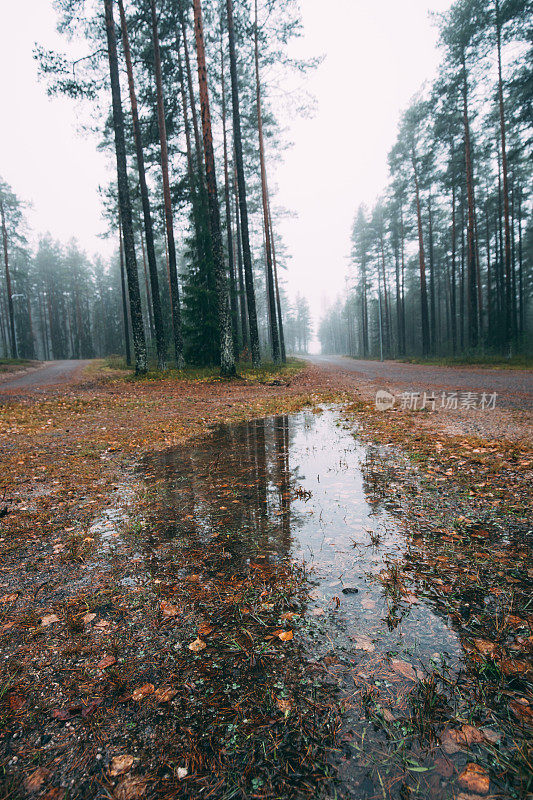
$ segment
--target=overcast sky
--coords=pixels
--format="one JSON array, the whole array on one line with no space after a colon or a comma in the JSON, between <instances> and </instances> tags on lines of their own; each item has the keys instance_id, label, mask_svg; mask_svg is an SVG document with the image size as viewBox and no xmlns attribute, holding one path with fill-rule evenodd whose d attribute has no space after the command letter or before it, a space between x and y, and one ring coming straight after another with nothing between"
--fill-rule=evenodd
<instances>
[{"instance_id":1,"label":"overcast sky","mask_svg":"<svg viewBox=\"0 0 533 800\"><path fill-rule=\"evenodd\" d=\"M316 112L312 119L288 118L289 136L293 143L275 177L279 191L277 202L298 215L283 222L282 232L292 258L288 277L290 294L299 290L309 298L315 317L320 315L325 297L330 302L343 287L350 247L350 228L357 207L362 201L371 204L386 184L386 155L394 140L400 112L424 81L433 77L438 60L435 31L429 19L429 11L443 11L452 0L301 0L305 35L293 52L302 56L325 55L324 63L308 78L308 89L316 98ZM0 128L0 174L20 197L34 203L29 219L36 232L49 231L64 242L74 235L89 253L109 253L109 245L97 237L104 231L97 188L108 183L112 162L96 150L96 139L80 134L76 106L67 99L49 99L37 78L32 53L35 40L51 48L64 49L64 43L56 32L52 0L18 0L3 7L0 31L0 107L3 113Z\"/></svg>"}]
</instances>

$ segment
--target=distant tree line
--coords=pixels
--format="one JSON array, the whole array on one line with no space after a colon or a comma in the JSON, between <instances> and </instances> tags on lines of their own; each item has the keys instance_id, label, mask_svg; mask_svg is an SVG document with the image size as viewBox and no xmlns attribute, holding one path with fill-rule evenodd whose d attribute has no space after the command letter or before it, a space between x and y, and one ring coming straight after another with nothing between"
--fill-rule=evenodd
<instances>
[{"instance_id":1,"label":"distant tree line","mask_svg":"<svg viewBox=\"0 0 533 800\"><path fill-rule=\"evenodd\" d=\"M354 220L348 292L332 306L321 321L319 336L324 351L371 357L429 356L489 352L511 355L531 348L533 272L533 232L531 205L533 94L533 41L531 37L532 4L530 0L457 0L447 13L439 16L441 62L437 79L414 99L401 119L397 140L389 155L390 181L386 192L370 211L361 205Z\"/></svg>"},{"instance_id":2,"label":"distant tree line","mask_svg":"<svg viewBox=\"0 0 533 800\"><path fill-rule=\"evenodd\" d=\"M282 243L276 232L269 179L269 165L280 151L279 127L270 101L268 75L274 63L278 72L303 71L313 65L289 59L287 45L301 30L297 0L227 0L206 4L184 0L58 0L59 31L87 42L87 57L74 61L38 46L35 55L50 94L60 93L92 105L104 148L115 151L116 177L105 192L108 221L119 242L119 261L110 270L89 262L73 243L64 249L44 238L34 258L19 242L20 204L3 226L7 253L0 309L3 350L57 358L108 352L108 343L122 342L138 373L146 371L150 350L161 369L171 360L175 365L220 363L222 375L233 375L237 357L250 358L257 366L266 353L278 364L286 359L284 316L289 310L280 273L287 266ZM10 187L2 185L6 208L18 206Z\"/></svg>"},{"instance_id":3,"label":"distant tree line","mask_svg":"<svg viewBox=\"0 0 533 800\"><path fill-rule=\"evenodd\" d=\"M100 257L90 258L81 249L74 238L66 245L52 239L49 234L40 237L35 248L29 246L24 204L0 178L0 206L3 214L2 237L2 267L0 274L0 357L31 359L82 359L122 354L131 359L131 326L123 252L120 247L112 258L105 260ZM312 329L308 302L299 294L294 304L287 297L284 287L280 285L288 352L307 352ZM135 240L140 253L139 282L143 321L148 352L157 357L150 287L145 255L145 245L138 235ZM268 351L265 303L259 305L259 330L263 353ZM166 333L170 334L171 309L168 292L162 292L162 315ZM159 236L155 238L155 252L158 263L166 264L164 244ZM201 359L195 359L192 349L190 355L191 363L209 363ZM263 262L258 258L259 270Z\"/></svg>"}]
</instances>

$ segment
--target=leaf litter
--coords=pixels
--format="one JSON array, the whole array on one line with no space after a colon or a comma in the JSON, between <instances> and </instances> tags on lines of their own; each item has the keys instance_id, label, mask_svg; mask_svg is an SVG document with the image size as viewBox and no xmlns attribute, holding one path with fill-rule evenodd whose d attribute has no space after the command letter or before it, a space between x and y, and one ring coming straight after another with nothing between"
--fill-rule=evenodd
<instances>
[{"instance_id":1,"label":"leaf litter","mask_svg":"<svg viewBox=\"0 0 533 800\"><path fill-rule=\"evenodd\" d=\"M88 605L83 589L53 607L57 621L38 635L40 622L51 607L26 620L27 644L44 645L39 664L60 654L63 665L61 680L53 685L56 710L54 738L68 723L73 772L81 770L89 777L79 796L90 797L91 778L127 753L137 774L120 778L112 790L115 797L171 797L179 785L180 796L193 797L206 790L219 797L287 797L336 792L338 797L445 798L469 794L519 798L530 789L531 676L530 535L521 515L523 502L516 499L511 513L500 504L483 505L450 476L437 494L422 469L393 447L353 437L353 423L337 411L326 409L322 415L301 414L224 427L192 447L179 447L145 461L141 474L147 488L129 530L96 566L102 570ZM18 698L32 691L15 670L5 697ZM33 746L56 754L54 739L42 743L33 733ZM47 790L54 770L37 774L40 792ZM20 705L18 729L32 731ZM44 709L36 715L45 731ZM109 652L102 660L101 638ZM343 594L342 585L359 589ZM96 729L100 743L95 759Z\"/></svg>"}]
</instances>

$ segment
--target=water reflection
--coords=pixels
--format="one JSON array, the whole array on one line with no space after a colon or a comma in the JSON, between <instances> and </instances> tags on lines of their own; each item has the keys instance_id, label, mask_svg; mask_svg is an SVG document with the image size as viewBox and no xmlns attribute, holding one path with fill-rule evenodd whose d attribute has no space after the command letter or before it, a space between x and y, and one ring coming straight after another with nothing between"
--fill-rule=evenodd
<instances>
[{"instance_id":1,"label":"water reflection","mask_svg":"<svg viewBox=\"0 0 533 800\"><path fill-rule=\"evenodd\" d=\"M303 564L306 595L298 606L289 606L301 615L297 645L291 657L309 670L319 663L325 668L326 678L343 700L343 749L334 758L342 782L341 797L371 797L380 787L374 763L369 763L369 753L381 754L387 736L374 725L368 728L368 704L393 716L407 713L413 684L437 663L456 664L462 650L451 619L414 587L406 587L400 572L410 560L411 537L402 510L402 498L417 491L417 477L404 459L390 448L360 445L334 409L315 414L310 411L218 428L210 437L191 446L174 448L147 458L142 469L157 508L157 524L145 546L144 563L157 582L193 579L210 587L216 581L239 587L239 600L246 582L262 582L265 596L293 565ZM437 781L426 786L428 796L438 796L443 787ZM358 743L366 738L370 749L364 753ZM423 761L422 747L409 752Z\"/></svg>"}]
</instances>

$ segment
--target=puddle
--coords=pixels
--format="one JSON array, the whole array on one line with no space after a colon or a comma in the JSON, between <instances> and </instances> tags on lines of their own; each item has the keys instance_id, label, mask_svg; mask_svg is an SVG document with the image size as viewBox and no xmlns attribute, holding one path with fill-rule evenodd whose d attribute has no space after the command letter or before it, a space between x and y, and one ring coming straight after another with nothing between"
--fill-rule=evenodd
<instances>
[{"instance_id":1,"label":"puddle","mask_svg":"<svg viewBox=\"0 0 533 800\"><path fill-rule=\"evenodd\" d=\"M334 723L336 740L327 758L337 777L336 796L349 798L408 797L446 798L455 796L452 777L467 763L464 754L454 754L454 763L436 756L437 739L424 715L442 722L450 716L448 688L463 669L464 649L457 619L428 586L416 562L422 552L423 569L431 576L435 565L431 549L416 536L405 508L407 500L420 492L417 470L393 447L361 445L336 409L327 409L221 427L202 442L169 450L144 460L142 470L157 517L137 568L137 581L166 587L185 580L211 593L216 585L235 586L241 620L250 615L269 630L268 641L289 627L295 638L289 658L316 683L317 667L330 699L321 701L324 715L335 706L340 712ZM209 674L199 665L196 677L205 693L215 693L232 672L216 661ZM246 582L263 584L260 606L247 607ZM290 717L294 694L281 679L282 707ZM285 606L282 591L273 596L273 585L292 576ZM240 707L244 683L233 683L232 705ZM226 627L223 634L245 650L246 644ZM263 780L255 777L258 794ZM202 609L201 593L196 606Z\"/></svg>"}]
</instances>

